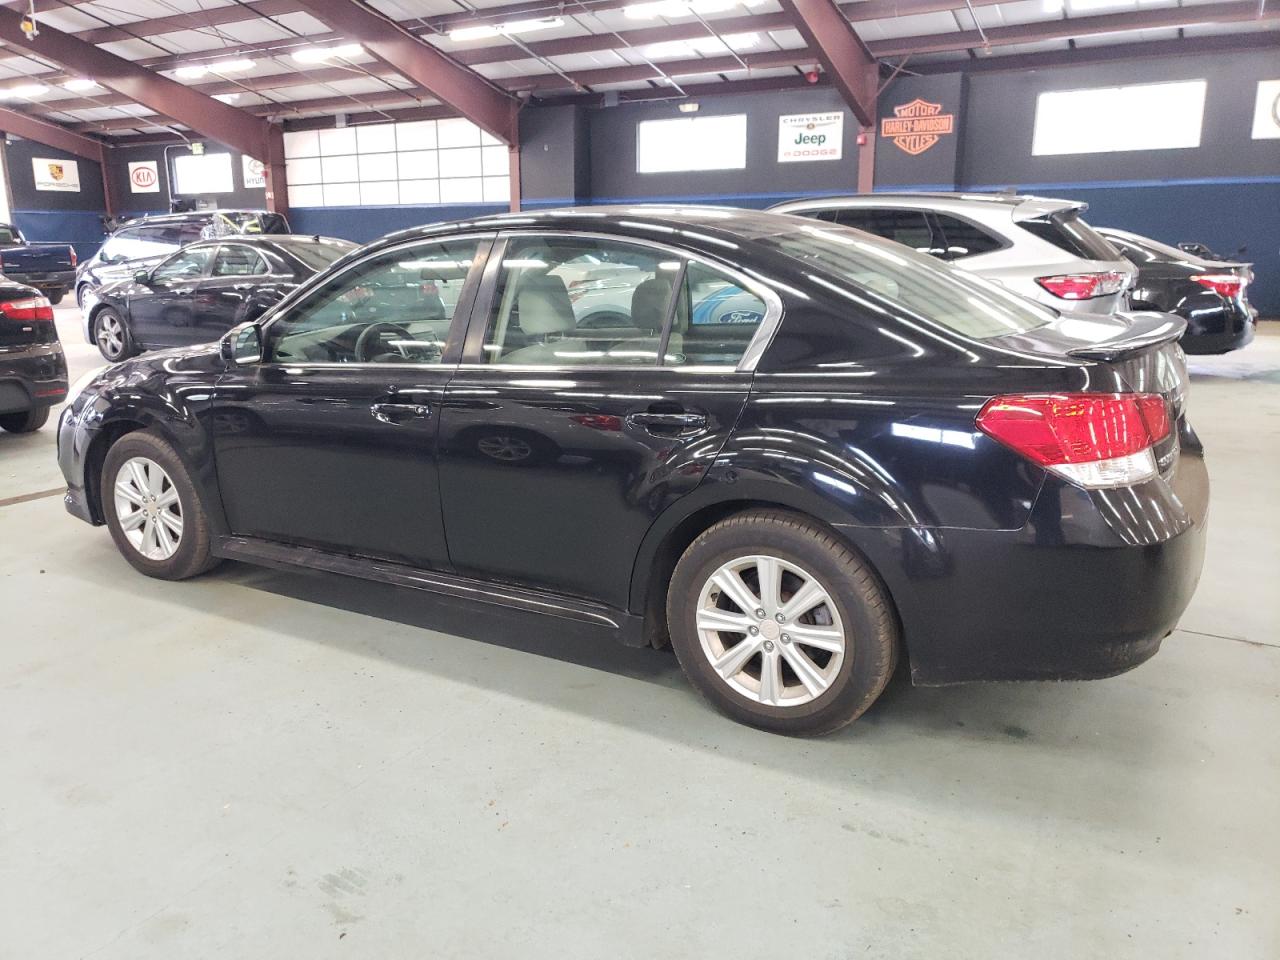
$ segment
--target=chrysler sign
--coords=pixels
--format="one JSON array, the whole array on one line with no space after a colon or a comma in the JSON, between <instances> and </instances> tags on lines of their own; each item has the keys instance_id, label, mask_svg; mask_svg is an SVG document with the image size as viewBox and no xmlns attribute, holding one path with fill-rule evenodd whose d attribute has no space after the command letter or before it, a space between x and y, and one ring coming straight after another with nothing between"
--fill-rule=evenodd
<instances>
[{"instance_id":1,"label":"chrysler sign","mask_svg":"<svg viewBox=\"0 0 1280 960\"><path fill-rule=\"evenodd\" d=\"M836 112L779 116L778 163L830 160L842 159L843 129L844 112Z\"/></svg>"}]
</instances>

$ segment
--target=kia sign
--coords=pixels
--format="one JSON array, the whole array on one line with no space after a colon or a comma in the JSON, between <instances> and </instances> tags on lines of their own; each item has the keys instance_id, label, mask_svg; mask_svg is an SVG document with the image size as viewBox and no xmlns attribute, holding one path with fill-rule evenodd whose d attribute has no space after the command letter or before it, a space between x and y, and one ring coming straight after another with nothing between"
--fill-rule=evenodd
<instances>
[{"instance_id":1,"label":"kia sign","mask_svg":"<svg viewBox=\"0 0 1280 960\"><path fill-rule=\"evenodd\" d=\"M836 160L842 159L844 113L837 112L779 116L778 163Z\"/></svg>"},{"instance_id":2,"label":"kia sign","mask_svg":"<svg viewBox=\"0 0 1280 960\"><path fill-rule=\"evenodd\" d=\"M158 165L156 161L146 161L142 162L129 162L128 168L131 191L135 193L158 193L160 190L158 172Z\"/></svg>"}]
</instances>

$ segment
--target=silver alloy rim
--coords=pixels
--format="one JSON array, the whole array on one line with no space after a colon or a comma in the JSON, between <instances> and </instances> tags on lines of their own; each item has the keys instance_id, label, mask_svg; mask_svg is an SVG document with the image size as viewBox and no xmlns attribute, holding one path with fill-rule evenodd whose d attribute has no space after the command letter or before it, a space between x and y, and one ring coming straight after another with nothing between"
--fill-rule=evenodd
<instances>
[{"instance_id":1,"label":"silver alloy rim","mask_svg":"<svg viewBox=\"0 0 1280 960\"><path fill-rule=\"evenodd\" d=\"M175 554L181 542L183 530L183 519L180 499L171 479L159 464L145 457L134 457L124 463L117 473L114 491L114 502L118 523L130 543L146 560L166 561Z\"/></svg>"},{"instance_id":2,"label":"silver alloy rim","mask_svg":"<svg viewBox=\"0 0 1280 960\"><path fill-rule=\"evenodd\" d=\"M99 318L97 341L101 349L108 357L113 359L119 357L123 351L124 339L124 332L123 327L119 320L112 314L105 314Z\"/></svg>"},{"instance_id":3,"label":"silver alloy rim","mask_svg":"<svg viewBox=\"0 0 1280 960\"><path fill-rule=\"evenodd\" d=\"M762 554L737 558L716 569L702 589L696 610L696 625L703 653L720 678L737 693L761 705L792 708L811 702L827 692L839 671L847 650L845 630L835 604L826 588L806 570L779 558Z\"/></svg>"},{"instance_id":4,"label":"silver alloy rim","mask_svg":"<svg viewBox=\"0 0 1280 960\"><path fill-rule=\"evenodd\" d=\"M493 436L480 439L477 444L479 450L486 455L496 460L509 461L516 461L527 459L532 453L532 447L526 442L520 439L507 436Z\"/></svg>"}]
</instances>

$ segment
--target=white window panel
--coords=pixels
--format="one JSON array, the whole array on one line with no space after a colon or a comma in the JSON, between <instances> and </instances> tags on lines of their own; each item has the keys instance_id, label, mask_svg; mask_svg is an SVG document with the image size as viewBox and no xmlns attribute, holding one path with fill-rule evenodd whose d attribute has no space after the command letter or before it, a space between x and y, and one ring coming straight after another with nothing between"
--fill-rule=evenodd
<instances>
[{"instance_id":1,"label":"white window panel","mask_svg":"<svg viewBox=\"0 0 1280 960\"><path fill-rule=\"evenodd\" d=\"M481 144L485 146L502 145L501 141L482 129L480 131L480 138Z\"/></svg>"},{"instance_id":2,"label":"white window panel","mask_svg":"<svg viewBox=\"0 0 1280 960\"><path fill-rule=\"evenodd\" d=\"M356 156L340 156L322 158L322 180L325 184L351 182L357 182L359 178L357 160Z\"/></svg>"},{"instance_id":3,"label":"white window panel","mask_svg":"<svg viewBox=\"0 0 1280 960\"><path fill-rule=\"evenodd\" d=\"M481 146L480 128L464 118L450 118L437 121L438 146L443 148Z\"/></svg>"},{"instance_id":4,"label":"white window panel","mask_svg":"<svg viewBox=\"0 0 1280 960\"><path fill-rule=\"evenodd\" d=\"M361 182L360 187L360 202L364 205L395 205L399 203L398 186L397 181L385 181L383 182Z\"/></svg>"},{"instance_id":5,"label":"white window panel","mask_svg":"<svg viewBox=\"0 0 1280 960\"><path fill-rule=\"evenodd\" d=\"M693 117L646 121L637 123L637 172L644 173L702 171L746 168L746 116L742 114L724 116Z\"/></svg>"},{"instance_id":6,"label":"white window panel","mask_svg":"<svg viewBox=\"0 0 1280 960\"><path fill-rule=\"evenodd\" d=\"M482 174L482 151L480 147L470 148L439 150L439 165L441 177L474 177Z\"/></svg>"},{"instance_id":7,"label":"white window panel","mask_svg":"<svg viewBox=\"0 0 1280 960\"><path fill-rule=\"evenodd\" d=\"M395 124L398 144L398 149L402 151L432 149L437 146L437 122L433 120L403 122Z\"/></svg>"},{"instance_id":8,"label":"white window panel","mask_svg":"<svg viewBox=\"0 0 1280 960\"><path fill-rule=\"evenodd\" d=\"M432 149L423 151L402 152L398 154L398 174L400 180L436 179L439 175L438 153Z\"/></svg>"},{"instance_id":9,"label":"white window panel","mask_svg":"<svg viewBox=\"0 0 1280 960\"><path fill-rule=\"evenodd\" d=\"M485 176L483 180L483 198L486 202L490 201L497 202L506 202L510 200L510 181L508 176L497 177Z\"/></svg>"},{"instance_id":10,"label":"white window panel","mask_svg":"<svg viewBox=\"0 0 1280 960\"><path fill-rule=\"evenodd\" d=\"M434 179L427 180L422 179L418 180L401 180L399 194L401 204L414 204L427 205L440 203L440 188L439 181Z\"/></svg>"},{"instance_id":11,"label":"white window panel","mask_svg":"<svg viewBox=\"0 0 1280 960\"><path fill-rule=\"evenodd\" d=\"M229 193L234 191L231 158L229 153L216 153L199 155L179 155L174 160L174 192L181 194L220 193Z\"/></svg>"},{"instance_id":12,"label":"white window panel","mask_svg":"<svg viewBox=\"0 0 1280 960\"><path fill-rule=\"evenodd\" d=\"M320 174L320 157L300 157L298 160L285 160L285 177L290 184L299 183L319 183L321 179Z\"/></svg>"},{"instance_id":13,"label":"white window panel","mask_svg":"<svg viewBox=\"0 0 1280 960\"><path fill-rule=\"evenodd\" d=\"M396 136L395 125L390 123L365 125L356 128L358 152L362 154L392 152L396 150Z\"/></svg>"},{"instance_id":14,"label":"white window panel","mask_svg":"<svg viewBox=\"0 0 1280 960\"><path fill-rule=\"evenodd\" d=\"M319 185L296 185L290 183L288 189L289 202L291 207L318 207L324 205L323 188Z\"/></svg>"},{"instance_id":15,"label":"white window panel","mask_svg":"<svg viewBox=\"0 0 1280 960\"><path fill-rule=\"evenodd\" d=\"M397 155L393 153L378 153L380 154L359 155L359 179L363 182L389 180L397 180Z\"/></svg>"},{"instance_id":16,"label":"white window panel","mask_svg":"<svg viewBox=\"0 0 1280 960\"><path fill-rule=\"evenodd\" d=\"M469 178L440 179L440 202L447 204L476 203L483 202L484 194L482 178L478 177Z\"/></svg>"},{"instance_id":17,"label":"white window panel","mask_svg":"<svg viewBox=\"0 0 1280 960\"><path fill-rule=\"evenodd\" d=\"M320 155L318 130L287 132L283 134L285 158L301 157L315 157Z\"/></svg>"},{"instance_id":18,"label":"white window panel","mask_svg":"<svg viewBox=\"0 0 1280 960\"><path fill-rule=\"evenodd\" d=\"M360 188L358 184L352 183L348 184L325 184L323 188L324 192L324 206L358 206L360 202Z\"/></svg>"},{"instance_id":19,"label":"white window panel","mask_svg":"<svg viewBox=\"0 0 1280 960\"><path fill-rule=\"evenodd\" d=\"M1061 91L1044 91L1037 100L1032 150L1034 156L1073 155L1163 149L1199 147L1207 82L1203 79L1179 82Z\"/></svg>"},{"instance_id":20,"label":"white window panel","mask_svg":"<svg viewBox=\"0 0 1280 960\"><path fill-rule=\"evenodd\" d=\"M355 128L334 128L318 130L319 136L320 152L322 156L333 156L353 154L357 152L356 147Z\"/></svg>"},{"instance_id":21,"label":"white window panel","mask_svg":"<svg viewBox=\"0 0 1280 960\"><path fill-rule=\"evenodd\" d=\"M509 174L509 156L508 149L502 145L486 146L482 148L482 171L485 176L504 175Z\"/></svg>"}]
</instances>

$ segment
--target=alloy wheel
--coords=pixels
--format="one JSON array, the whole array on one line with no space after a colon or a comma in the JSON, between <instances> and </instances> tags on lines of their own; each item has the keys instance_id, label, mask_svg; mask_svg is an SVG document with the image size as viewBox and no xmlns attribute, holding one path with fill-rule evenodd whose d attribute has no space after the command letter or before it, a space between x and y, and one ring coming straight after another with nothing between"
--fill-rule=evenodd
<instances>
[{"instance_id":1,"label":"alloy wheel","mask_svg":"<svg viewBox=\"0 0 1280 960\"><path fill-rule=\"evenodd\" d=\"M114 504L118 523L130 543L146 560L166 561L175 554L181 542L183 527L182 509L178 493L169 476L159 464L145 457L134 457L124 463L117 473L114 488Z\"/></svg>"},{"instance_id":2,"label":"alloy wheel","mask_svg":"<svg viewBox=\"0 0 1280 960\"><path fill-rule=\"evenodd\" d=\"M526 459L532 455L533 451L529 443L517 437L502 435L495 435L480 439L477 443L477 448L486 455L496 460L507 462L514 462Z\"/></svg>"},{"instance_id":3,"label":"alloy wheel","mask_svg":"<svg viewBox=\"0 0 1280 960\"><path fill-rule=\"evenodd\" d=\"M846 634L832 595L815 577L796 565L774 556L753 555L737 558L720 566L706 581L699 596L695 623L702 651L718 676L738 694L765 706L790 707L804 705L820 697L835 681L847 652Z\"/></svg>"},{"instance_id":4,"label":"alloy wheel","mask_svg":"<svg viewBox=\"0 0 1280 960\"><path fill-rule=\"evenodd\" d=\"M125 333L121 321L113 314L107 313L100 316L98 323L97 342L103 354L112 360L116 360L123 354Z\"/></svg>"}]
</instances>

